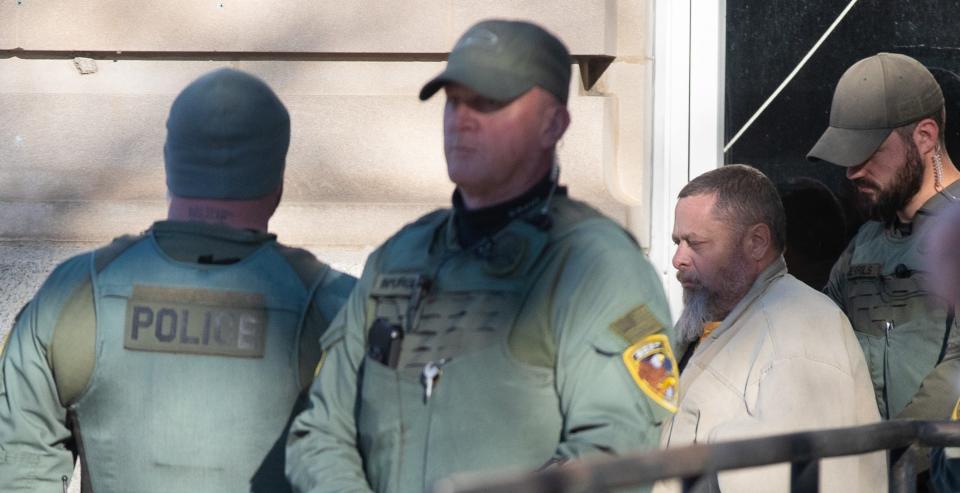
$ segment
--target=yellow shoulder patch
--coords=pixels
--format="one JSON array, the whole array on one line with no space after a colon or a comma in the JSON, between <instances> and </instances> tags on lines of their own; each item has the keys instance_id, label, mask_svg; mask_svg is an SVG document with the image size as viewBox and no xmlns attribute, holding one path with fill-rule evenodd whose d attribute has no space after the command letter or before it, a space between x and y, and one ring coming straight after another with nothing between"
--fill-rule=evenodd
<instances>
[{"instance_id":1,"label":"yellow shoulder patch","mask_svg":"<svg viewBox=\"0 0 960 493\"><path fill-rule=\"evenodd\" d=\"M612 323L609 327L611 331L625 339L631 345L646 335L662 331L663 325L645 305L639 305L631 310L623 316Z\"/></svg>"},{"instance_id":2,"label":"yellow shoulder patch","mask_svg":"<svg viewBox=\"0 0 960 493\"><path fill-rule=\"evenodd\" d=\"M676 412L678 403L679 383L678 366L668 339L665 334L655 334L646 337L627 348L623 354L623 360L630 375L642 391L656 403L672 413Z\"/></svg>"},{"instance_id":3,"label":"yellow shoulder patch","mask_svg":"<svg viewBox=\"0 0 960 493\"><path fill-rule=\"evenodd\" d=\"M960 420L960 401L959 399L957 403L955 406L951 415L951 420L956 421Z\"/></svg>"}]
</instances>

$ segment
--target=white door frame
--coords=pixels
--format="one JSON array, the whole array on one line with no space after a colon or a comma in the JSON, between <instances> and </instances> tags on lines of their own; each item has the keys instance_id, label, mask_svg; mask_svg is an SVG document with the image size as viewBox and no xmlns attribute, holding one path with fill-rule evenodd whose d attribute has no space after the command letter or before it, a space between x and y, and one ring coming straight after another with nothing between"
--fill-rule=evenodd
<instances>
[{"instance_id":1,"label":"white door frame","mask_svg":"<svg viewBox=\"0 0 960 493\"><path fill-rule=\"evenodd\" d=\"M651 238L649 255L664 284L675 320L682 306L682 289L676 280L672 260L674 246L671 238L676 197L680 190L691 178L722 165L725 57L726 0L652 0L654 4L654 70Z\"/></svg>"}]
</instances>

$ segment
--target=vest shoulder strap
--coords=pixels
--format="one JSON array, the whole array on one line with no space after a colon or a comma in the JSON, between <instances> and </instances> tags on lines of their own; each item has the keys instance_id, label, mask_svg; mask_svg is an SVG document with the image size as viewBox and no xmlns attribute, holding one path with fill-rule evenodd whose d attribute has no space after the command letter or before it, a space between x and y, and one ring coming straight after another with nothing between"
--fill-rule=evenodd
<instances>
[{"instance_id":1,"label":"vest shoulder strap","mask_svg":"<svg viewBox=\"0 0 960 493\"><path fill-rule=\"evenodd\" d=\"M126 235L114 239L111 243L94 251L94 267L94 274L100 273L114 260L118 257L126 250L135 243L144 237L142 235Z\"/></svg>"},{"instance_id":2,"label":"vest shoulder strap","mask_svg":"<svg viewBox=\"0 0 960 493\"><path fill-rule=\"evenodd\" d=\"M278 244L277 247L278 251L290 265L297 274L303 285L306 289L310 290L314 289L315 284L319 282L330 269L330 267L316 258L313 254L306 250Z\"/></svg>"},{"instance_id":3,"label":"vest shoulder strap","mask_svg":"<svg viewBox=\"0 0 960 493\"><path fill-rule=\"evenodd\" d=\"M303 249L290 247L278 244L278 251L296 273L307 291L306 307L301 316L298 331L298 372L300 388L304 390L308 389L312 382L316 366L320 360L322 351L319 341L320 337L330 323L323 315L313 301L317 290L322 288L325 279L331 268L326 264L317 259L313 254Z\"/></svg>"},{"instance_id":4,"label":"vest shoulder strap","mask_svg":"<svg viewBox=\"0 0 960 493\"><path fill-rule=\"evenodd\" d=\"M48 363L51 367L61 403L65 406L71 405L81 397L88 385L95 366L96 320L93 281L90 277L71 293L70 297L59 313L52 337L50 350L48 354ZM93 276L100 272L132 245L143 237L141 235L130 235L117 238L107 245L93 252Z\"/></svg>"},{"instance_id":5,"label":"vest shoulder strap","mask_svg":"<svg viewBox=\"0 0 960 493\"><path fill-rule=\"evenodd\" d=\"M425 262L422 253L427 251L433 243L436 234L443 223L448 220L452 213L451 209L437 209L419 218L415 221L406 225L386 241L381 247L382 252L377 258L379 264L375 266L378 271L383 271L392 265L419 266L419 268L427 268L421 263Z\"/></svg>"}]
</instances>

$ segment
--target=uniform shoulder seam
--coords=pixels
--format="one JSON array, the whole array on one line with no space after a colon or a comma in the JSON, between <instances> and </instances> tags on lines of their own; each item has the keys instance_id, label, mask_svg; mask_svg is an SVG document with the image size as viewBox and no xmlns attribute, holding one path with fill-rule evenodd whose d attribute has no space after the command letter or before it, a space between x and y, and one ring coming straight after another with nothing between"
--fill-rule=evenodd
<instances>
[{"instance_id":1,"label":"uniform shoulder seam","mask_svg":"<svg viewBox=\"0 0 960 493\"><path fill-rule=\"evenodd\" d=\"M424 215L412 222L405 225L385 241L381 248L388 251L392 244L417 230L421 228L429 227L434 228L438 226L449 217L451 210L447 208L439 208Z\"/></svg>"},{"instance_id":2,"label":"uniform shoulder seam","mask_svg":"<svg viewBox=\"0 0 960 493\"><path fill-rule=\"evenodd\" d=\"M297 275L305 289L310 290L330 269L329 265L321 261L313 254L307 250L300 248L292 247L277 243L277 249L279 253Z\"/></svg>"}]
</instances>

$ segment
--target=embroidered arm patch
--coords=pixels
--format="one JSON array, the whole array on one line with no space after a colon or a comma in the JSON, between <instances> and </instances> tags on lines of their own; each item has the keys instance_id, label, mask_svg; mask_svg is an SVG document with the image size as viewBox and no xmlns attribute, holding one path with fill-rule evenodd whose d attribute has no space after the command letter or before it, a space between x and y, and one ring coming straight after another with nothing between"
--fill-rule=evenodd
<instances>
[{"instance_id":1,"label":"embroidered arm patch","mask_svg":"<svg viewBox=\"0 0 960 493\"><path fill-rule=\"evenodd\" d=\"M678 386L679 378L678 367L668 339L664 334L655 334L646 337L627 348L623 354L623 360L630 375L641 390L656 403L672 413L676 413L678 402Z\"/></svg>"},{"instance_id":2,"label":"embroidered arm patch","mask_svg":"<svg viewBox=\"0 0 960 493\"><path fill-rule=\"evenodd\" d=\"M611 331L625 339L628 343L633 344L641 338L647 335L661 331L664 328L662 324L645 305L639 305L631 310L626 314L612 323L609 327Z\"/></svg>"},{"instance_id":3,"label":"embroidered arm patch","mask_svg":"<svg viewBox=\"0 0 960 493\"><path fill-rule=\"evenodd\" d=\"M960 401L959 399L953 410L951 416L951 420L956 421L960 420Z\"/></svg>"}]
</instances>

